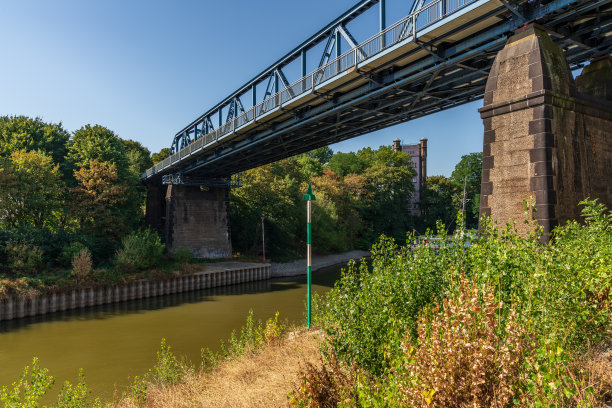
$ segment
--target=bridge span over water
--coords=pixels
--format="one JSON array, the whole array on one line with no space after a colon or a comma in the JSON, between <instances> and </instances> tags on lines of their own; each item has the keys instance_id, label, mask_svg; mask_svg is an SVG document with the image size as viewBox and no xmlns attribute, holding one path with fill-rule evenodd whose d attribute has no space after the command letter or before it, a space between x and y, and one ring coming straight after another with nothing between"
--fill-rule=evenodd
<instances>
[{"instance_id":1,"label":"bridge span over water","mask_svg":"<svg viewBox=\"0 0 612 408\"><path fill-rule=\"evenodd\" d=\"M482 213L502 218L515 213L503 210L500 202L515 194L539 192L538 202L550 229L563 212L556 208L560 176L557 158L553 158L562 126L555 127L557 117L566 121L563 126L570 126L567 115L555 113L557 108L598 118L604 123L582 118L583 130L570 132L573 138L590 137L609 125L611 91L606 91L612 72L608 70L612 45L612 0L416 0L409 15L390 26L386 25L385 0L362 0L178 132L172 140L172 154L141 175L148 187L147 218L154 226L165 227L168 245L192 247L195 255L208 256L227 255L228 247L217 249L219 234L229 237L226 220L213 227L211 242L190 236L202 233L196 218L219 217L227 208L227 193L220 190L210 199L218 204L207 212L196 206L189 211L185 202L202 202L193 186L208 186L206 194L227 184L228 177L238 172L482 98L485 106L480 112L485 123ZM375 7L379 11L379 33L358 44L348 27L352 21ZM492 135L515 127L516 138L526 125L529 149L545 149L520 155ZM604 158L580 157L559 159L564 162L596 163L603 172L612 171L608 147ZM570 72L595 59L599 61L575 84ZM306 57L312 58L313 50L321 48L318 67L308 73ZM297 79L290 81L284 70L296 62L301 69ZM598 102L576 102L578 82L581 94L590 93L589 98L603 98ZM540 106L549 106L520 119L503 116L534 109ZM589 184L582 180L579 185L591 192L604 188L601 181ZM528 155L525 169L518 172L512 158ZM584 167L568 164L564 174L582 174ZM610 134L605 132L592 146L607 140ZM175 215L179 206L191 215ZM528 184L515 191L512 186L520 185L518 179ZM498 203L494 200L493 185L497 185ZM612 203L609 190L605 199Z\"/></svg>"}]
</instances>

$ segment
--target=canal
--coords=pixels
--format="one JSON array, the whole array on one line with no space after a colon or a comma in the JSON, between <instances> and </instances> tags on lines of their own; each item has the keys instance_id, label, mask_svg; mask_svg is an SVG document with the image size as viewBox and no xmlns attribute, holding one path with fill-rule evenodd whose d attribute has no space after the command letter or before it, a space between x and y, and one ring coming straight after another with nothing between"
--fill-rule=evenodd
<instances>
[{"instance_id":1,"label":"canal","mask_svg":"<svg viewBox=\"0 0 612 408\"><path fill-rule=\"evenodd\" d=\"M297 324L303 322L306 291L306 277L296 277L277 280L269 280L132 301L40 316L0 322L0 387L16 381L23 368L36 356L56 379L52 394L56 394L65 380L75 383L79 369L83 368L91 394L109 401L115 392L119 397L136 374L140 376L153 366L162 338L171 346L174 353L196 363L200 361L200 349L206 347L217 350L221 340L227 339L233 330L238 330L244 323L249 310L253 310L256 319L266 320L279 310L281 318ZM331 288L340 275L340 267L333 267L313 273L313 292L322 294Z\"/></svg>"}]
</instances>

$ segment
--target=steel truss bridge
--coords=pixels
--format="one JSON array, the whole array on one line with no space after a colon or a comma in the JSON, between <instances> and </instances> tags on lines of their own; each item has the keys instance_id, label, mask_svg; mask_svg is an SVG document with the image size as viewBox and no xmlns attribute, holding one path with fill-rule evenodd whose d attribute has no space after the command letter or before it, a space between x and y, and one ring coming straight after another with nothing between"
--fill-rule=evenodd
<instances>
[{"instance_id":1,"label":"steel truss bridge","mask_svg":"<svg viewBox=\"0 0 612 408\"><path fill-rule=\"evenodd\" d=\"M386 127L401 123L482 98L489 70L498 51L503 48L508 37L529 23L538 23L564 51L571 69L579 68L590 59L611 53L612 45L612 0L436 0L428 2L415 0L411 14L386 28L384 0L361 0L357 4L177 133L172 143L172 155L142 174L143 181L195 185L213 184L239 172ZM380 32L358 45L345 25L375 5L379 8ZM320 43L325 44L318 68L306 73L306 52ZM289 84L282 69L295 60L300 62L302 76L296 81ZM265 83L267 88L258 103L256 89ZM341 54L341 38L350 45L351 49ZM250 96L252 106L245 110L242 100ZM221 112L228 112L224 120Z\"/></svg>"}]
</instances>

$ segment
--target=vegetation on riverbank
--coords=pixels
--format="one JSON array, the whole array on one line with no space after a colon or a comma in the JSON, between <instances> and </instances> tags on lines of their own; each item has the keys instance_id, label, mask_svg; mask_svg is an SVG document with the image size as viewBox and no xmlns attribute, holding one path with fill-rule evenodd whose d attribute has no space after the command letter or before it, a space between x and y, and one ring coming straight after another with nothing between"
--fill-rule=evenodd
<instances>
[{"instance_id":1,"label":"vegetation on riverbank","mask_svg":"<svg viewBox=\"0 0 612 408\"><path fill-rule=\"evenodd\" d=\"M138 142L122 139L111 130L99 125L86 125L71 134L61 125L21 116L0 116L0 298L8 296L32 297L37 294L71 290L75 288L116 285L142 278L154 279L185 270L187 250L179 248L174 256L164 255L164 247L157 231L149 230L144 222L145 188L140 181L140 174L168 153L167 149L153 155ZM430 178L422 195L424 216L414 217L407 210L407 203L414 189L412 182L415 173L408 154L393 151L389 145L375 150L366 147L355 153L334 152L327 147L244 172L241 179L242 187L230 192L232 245L240 258L261 256L261 216L265 217L267 257L281 262L301 258L305 244L304 204L302 196L308 182L313 181L317 198L313 205L314 251L321 254L337 253L357 248L368 249L381 233L403 242L405 232L415 230L422 232L439 218L450 223L454 222L451 216L460 207L464 183L466 187L468 227L475 222L480 182L481 155L475 153L462 157L450 178L439 176Z\"/></svg>"},{"instance_id":2,"label":"vegetation on riverbank","mask_svg":"<svg viewBox=\"0 0 612 408\"><path fill-rule=\"evenodd\" d=\"M612 331L610 290L612 285L612 214L600 204L586 201L583 212L585 226L574 221L556 229L551 244L540 243L537 224L530 236L520 238L512 224L500 229L487 224L478 238L456 232L450 240L444 227L440 225L437 240L414 242L411 237L403 247L383 236L373 248L373 264L352 264L328 295L315 299L314 322L320 327L321 354L313 353L309 333L289 336L277 316L264 323L248 318L246 326L217 353L203 350L199 366L180 361L163 342L156 367L136 381L126 396L115 404L120 407L149 406L189 406L196 402L208 406L250 405L312 407L352 406L373 407L433 406L482 407L534 406L539 407L596 407L612 401ZM246 393L267 382L268 375L276 378L266 400L261 392L253 400ZM311 350L300 359L298 350L306 340ZM273 373L260 372L268 364L275 366ZM85 390L84 383L70 390ZM6 389L2 395L14 395Z\"/></svg>"},{"instance_id":3,"label":"vegetation on riverbank","mask_svg":"<svg viewBox=\"0 0 612 408\"><path fill-rule=\"evenodd\" d=\"M483 226L481 238L466 246L467 236L458 233L449 242L443 226L438 231L440 238L436 247L409 242L399 247L385 237L374 247L372 266L353 264L326 297L316 300L316 322L324 329L326 341L322 349L327 361L322 368L308 367L303 371L301 384L292 393L292 405L313 407L342 406L384 407L403 406L461 407L552 406L598 406L612 401L612 332L610 289L612 285L612 215L600 204L585 201L583 213L585 225L573 222L557 228L551 244L541 244L538 231L527 237L518 236L513 224L497 230L490 224Z\"/></svg>"}]
</instances>

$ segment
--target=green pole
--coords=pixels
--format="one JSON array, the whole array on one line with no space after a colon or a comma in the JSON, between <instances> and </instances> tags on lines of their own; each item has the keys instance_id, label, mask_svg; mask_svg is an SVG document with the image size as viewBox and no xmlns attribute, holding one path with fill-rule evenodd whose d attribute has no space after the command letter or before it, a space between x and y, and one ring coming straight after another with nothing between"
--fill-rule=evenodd
<instances>
[{"instance_id":1,"label":"green pole","mask_svg":"<svg viewBox=\"0 0 612 408\"><path fill-rule=\"evenodd\" d=\"M311 325L311 271L312 265L311 242L311 201L317 200L312 191L312 185L310 182L307 192L304 196L303 199L307 201L307 269L307 319L308 329Z\"/></svg>"}]
</instances>

